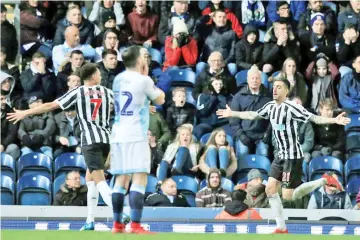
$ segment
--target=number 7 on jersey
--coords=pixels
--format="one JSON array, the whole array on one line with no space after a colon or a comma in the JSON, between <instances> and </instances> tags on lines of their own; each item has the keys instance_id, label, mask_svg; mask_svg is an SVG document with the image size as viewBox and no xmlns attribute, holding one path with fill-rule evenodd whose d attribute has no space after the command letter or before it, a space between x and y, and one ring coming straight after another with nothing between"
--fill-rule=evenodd
<instances>
[{"instance_id":1,"label":"number 7 on jersey","mask_svg":"<svg viewBox=\"0 0 360 240\"><path fill-rule=\"evenodd\" d=\"M92 115L92 120L95 121L97 117L99 110L100 107L102 103L102 99L101 98L99 99L90 99L90 103L95 104L94 109Z\"/></svg>"}]
</instances>

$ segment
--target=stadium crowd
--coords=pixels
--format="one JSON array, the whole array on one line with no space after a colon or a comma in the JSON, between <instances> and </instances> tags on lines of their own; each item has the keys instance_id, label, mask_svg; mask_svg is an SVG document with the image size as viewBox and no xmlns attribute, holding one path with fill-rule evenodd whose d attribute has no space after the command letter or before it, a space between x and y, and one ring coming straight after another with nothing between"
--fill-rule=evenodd
<instances>
[{"instance_id":1,"label":"stadium crowd","mask_svg":"<svg viewBox=\"0 0 360 240\"><path fill-rule=\"evenodd\" d=\"M177 188L172 176L185 175L205 183L196 194L196 207L226 207L217 218L226 218L230 216L262 218L250 209L270 207L265 192L266 174L258 169L247 169L245 176L241 168L249 155L272 161L279 150L269 122L265 120L218 119L216 111L229 105L234 111L256 111L272 99L272 82L276 79L287 79L291 85L289 98L315 114L332 118L344 110L353 119L350 127L335 125L314 125L310 122L299 124L298 133L307 169L312 160L332 156L346 165L348 159L360 159L360 0L342 1L311 0L307 1L272 1L250 0L236 1L148 1L144 0L128 1L108 0L86 1L46 1L28 0L20 3L20 30L7 20L7 11L13 6L1 4L1 73L1 152L10 155L15 161L29 153L40 152L54 160L63 154L71 152L81 154L80 128L75 108L29 117L15 125L6 120L6 113L19 109L33 108L42 103L51 101L82 84L77 70L86 62L97 62L102 78L101 85L111 89L115 77L125 69L120 53L130 45L139 45L148 49L149 74L157 86L167 94L166 103L163 107L152 105L148 135L152 156L151 174L159 180L156 192L149 193L146 199L147 206L167 206L190 207L186 197ZM291 207L314 209L360 209L360 193L347 192L348 172L331 172L344 185L341 189L326 185ZM56 205L86 205L86 186L80 185L80 172L70 171L52 203ZM360 168L352 179L360 189ZM221 184L230 180L235 186L228 190Z\"/></svg>"}]
</instances>

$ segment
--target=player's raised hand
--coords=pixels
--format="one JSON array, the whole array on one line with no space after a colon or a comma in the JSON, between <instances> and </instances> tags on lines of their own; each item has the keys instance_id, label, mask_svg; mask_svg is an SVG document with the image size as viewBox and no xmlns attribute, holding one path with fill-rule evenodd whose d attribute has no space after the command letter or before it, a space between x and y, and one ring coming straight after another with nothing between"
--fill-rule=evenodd
<instances>
[{"instance_id":1,"label":"player's raised hand","mask_svg":"<svg viewBox=\"0 0 360 240\"><path fill-rule=\"evenodd\" d=\"M342 113L338 115L335 119L335 123L339 125L346 125L350 123L351 121L351 119L347 117L346 116L345 118L346 114L347 113L343 112Z\"/></svg>"},{"instance_id":2,"label":"player's raised hand","mask_svg":"<svg viewBox=\"0 0 360 240\"><path fill-rule=\"evenodd\" d=\"M18 110L14 108L14 112L10 113L7 113L7 120L11 121L9 122L15 122L12 124L15 124L20 121L26 117L25 111Z\"/></svg>"},{"instance_id":3,"label":"player's raised hand","mask_svg":"<svg viewBox=\"0 0 360 240\"><path fill-rule=\"evenodd\" d=\"M227 118L232 117L232 112L229 106L227 105L226 104L226 109L218 109L216 112L216 113L219 119L220 118Z\"/></svg>"}]
</instances>

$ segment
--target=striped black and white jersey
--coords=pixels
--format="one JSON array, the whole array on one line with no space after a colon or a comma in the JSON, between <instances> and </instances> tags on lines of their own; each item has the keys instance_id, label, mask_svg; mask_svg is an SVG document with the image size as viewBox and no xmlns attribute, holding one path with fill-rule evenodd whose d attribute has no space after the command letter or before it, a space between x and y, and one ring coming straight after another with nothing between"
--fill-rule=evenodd
<instances>
[{"instance_id":1,"label":"striped black and white jersey","mask_svg":"<svg viewBox=\"0 0 360 240\"><path fill-rule=\"evenodd\" d=\"M89 145L95 143L110 143L110 127L109 123L110 115L110 105L113 104L113 93L111 90L99 85L93 86L80 86L68 92L56 100L60 107L64 110L75 104L78 118L81 130L81 145Z\"/></svg>"},{"instance_id":2,"label":"striped black and white jersey","mask_svg":"<svg viewBox=\"0 0 360 240\"><path fill-rule=\"evenodd\" d=\"M270 119L270 121L279 151L278 154L279 159L299 159L303 157L303 153L301 147L298 137L298 121L303 122L307 122L313 114L309 112L302 106L286 99L284 102L278 105L274 100L266 104L260 109L257 112L261 118Z\"/></svg>"}]
</instances>

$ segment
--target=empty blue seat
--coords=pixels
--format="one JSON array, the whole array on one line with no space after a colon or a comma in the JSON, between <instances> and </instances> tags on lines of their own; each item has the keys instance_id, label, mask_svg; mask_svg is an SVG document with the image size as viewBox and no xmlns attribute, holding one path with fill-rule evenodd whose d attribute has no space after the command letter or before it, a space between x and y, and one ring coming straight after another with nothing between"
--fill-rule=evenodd
<instances>
[{"instance_id":1,"label":"empty blue seat","mask_svg":"<svg viewBox=\"0 0 360 240\"><path fill-rule=\"evenodd\" d=\"M190 206L196 206L195 200L195 196L198 190L198 183L194 178L182 175L177 175L179 176L172 176L172 178L176 183L178 192L182 193L186 198Z\"/></svg>"},{"instance_id":2,"label":"empty blue seat","mask_svg":"<svg viewBox=\"0 0 360 240\"><path fill-rule=\"evenodd\" d=\"M360 179L360 156L356 156L347 160L345 164L345 176L346 182L352 181L351 180L356 178Z\"/></svg>"},{"instance_id":3,"label":"empty blue seat","mask_svg":"<svg viewBox=\"0 0 360 240\"><path fill-rule=\"evenodd\" d=\"M239 72L235 75L237 85L239 88L239 86L247 84L247 80L248 70L243 70ZM261 81L263 85L267 88L269 87L268 77L266 73L261 72Z\"/></svg>"},{"instance_id":4,"label":"empty blue seat","mask_svg":"<svg viewBox=\"0 0 360 240\"><path fill-rule=\"evenodd\" d=\"M158 63L160 65L164 64L163 63L163 57L160 51L154 48L148 48L149 54L151 55L152 61L154 61Z\"/></svg>"},{"instance_id":5,"label":"empty blue seat","mask_svg":"<svg viewBox=\"0 0 360 240\"><path fill-rule=\"evenodd\" d=\"M22 205L51 205L52 201L51 200L51 183L48 177L38 175L27 175L20 178L17 183L17 204Z\"/></svg>"},{"instance_id":6,"label":"empty blue seat","mask_svg":"<svg viewBox=\"0 0 360 240\"><path fill-rule=\"evenodd\" d=\"M348 183L346 187L346 191L349 195L353 205L354 206L356 202L356 197L358 193L360 190L360 179L353 179Z\"/></svg>"},{"instance_id":7,"label":"empty blue seat","mask_svg":"<svg viewBox=\"0 0 360 240\"><path fill-rule=\"evenodd\" d=\"M46 155L42 153L32 152L34 153L29 153L25 155L21 156L18 162L18 179L19 179L24 176L31 175L41 175L47 177L50 181L52 178L52 160Z\"/></svg>"},{"instance_id":8,"label":"empty blue seat","mask_svg":"<svg viewBox=\"0 0 360 240\"><path fill-rule=\"evenodd\" d=\"M200 143L205 146L207 142L208 141L211 134L212 133L208 133L204 135L203 135L200 140ZM232 147L235 145L233 145L234 143L233 139L230 135L226 134L226 139L230 146Z\"/></svg>"},{"instance_id":9,"label":"empty blue seat","mask_svg":"<svg viewBox=\"0 0 360 240\"><path fill-rule=\"evenodd\" d=\"M55 159L54 172L54 176L55 178L63 174L65 174L69 171L74 170L80 171L80 173L83 177L85 175L87 167L83 156L76 153L64 153L59 156Z\"/></svg>"},{"instance_id":10,"label":"empty blue seat","mask_svg":"<svg viewBox=\"0 0 360 240\"><path fill-rule=\"evenodd\" d=\"M55 179L53 183L53 199L55 199L55 196L59 189L60 189L61 185L65 183L66 177L66 175L61 175L56 178ZM81 181L81 185L85 185L86 183L86 182L85 178L81 176L80 179L81 177L80 183Z\"/></svg>"},{"instance_id":11,"label":"empty blue seat","mask_svg":"<svg viewBox=\"0 0 360 240\"><path fill-rule=\"evenodd\" d=\"M3 152L1 154L1 174L7 176L8 176L15 181L16 179L15 162L13 158L9 155Z\"/></svg>"},{"instance_id":12,"label":"empty blue seat","mask_svg":"<svg viewBox=\"0 0 360 240\"><path fill-rule=\"evenodd\" d=\"M345 131L349 133L349 132L353 131L358 132L360 132L360 114L351 114L348 116L351 120L351 122L347 125L345 127Z\"/></svg>"},{"instance_id":13,"label":"empty blue seat","mask_svg":"<svg viewBox=\"0 0 360 240\"><path fill-rule=\"evenodd\" d=\"M148 193L155 193L156 191L156 186L158 182L158 180L155 176L151 175L148 175L147 180L147 184L145 192Z\"/></svg>"},{"instance_id":14,"label":"empty blue seat","mask_svg":"<svg viewBox=\"0 0 360 240\"><path fill-rule=\"evenodd\" d=\"M196 74L191 70L187 69L176 69L169 71L169 74L172 82L172 86L188 86L193 87L195 83L196 78Z\"/></svg>"},{"instance_id":15,"label":"empty blue seat","mask_svg":"<svg viewBox=\"0 0 360 240\"><path fill-rule=\"evenodd\" d=\"M2 175L1 176L1 205L13 205L15 202L15 190L14 183L13 179L8 176Z\"/></svg>"},{"instance_id":16,"label":"empty blue seat","mask_svg":"<svg viewBox=\"0 0 360 240\"><path fill-rule=\"evenodd\" d=\"M343 165L342 161L334 157L330 156L321 156L313 159L311 161L309 165L309 181L312 181L321 178L321 177L325 172L332 171L338 175L338 178L341 183L343 183Z\"/></svg>"},{"instance_id":17,"label":"empty blue seat","mask_svg":"<svg viewBox=\"0 0 360 240\"><path fill-rule=\"evenodd\" d=\"M230 180L226 178L223 177L221 181L221 187L226 190L230 192L232 192L234 188L234 183ZM201 181L200 185L200 189L204 189L202 188L207 187L207 181L206 179L202 181Z\"/></svg>"},{"instance_id":18,"label":"empty blue seat","mask_svg":"<svg viewBox=\"0 0 360 240\"><path fill-rule=\"evenodd\" d=\"M360 151L360 132L349 131L346 137L346 152L353 154L354 153L359 153Z\"/></svg>"},{"instance_id":19,"label":"empty blue seat","mask_svg":"<svg viewBox=\"0 0 360 240\"><path fill-rule=\"evenodd\" d=\"M239 162L238 171L243 171L248 172L252 169L258 169L262 172L267 173L270 171L270 162L268 158L260 155L250 154L252 155L247 155L242 159Z\"/></svg>"}]
</instances>

